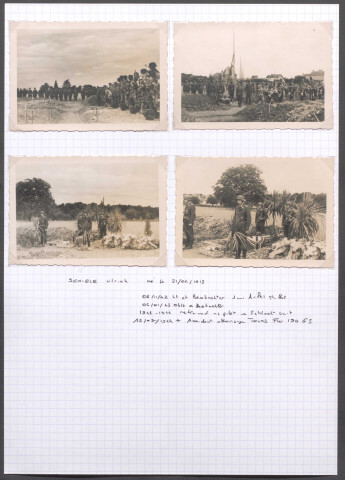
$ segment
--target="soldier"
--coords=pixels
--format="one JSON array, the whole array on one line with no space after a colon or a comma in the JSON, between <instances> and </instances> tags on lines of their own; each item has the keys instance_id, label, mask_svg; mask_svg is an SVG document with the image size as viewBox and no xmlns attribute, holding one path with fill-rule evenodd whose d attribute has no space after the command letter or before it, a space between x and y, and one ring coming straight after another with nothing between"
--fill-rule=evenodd
<instances>
[{"instance_id":1,"label":"soldier","mask_svg":"<svg viewBox=\"0 0 345 480\"><path fill-rule=\"evenodd\" d=\"M79 217L77 222L78 230L78 235L82 235L83 237L83 242L84 246L87 242L88 247L90 247L90 235L92 228L92 222L87 213L83 212Z\"/></svg>"},{"instance_id":2,"label":"soldier","mask_svg":"<svg viewBox=\"0 0 345 480\"><path fill-rule=\"evenodd\" d=\"M282 218L282 224L284 233L284 237L288 239L290 238L290 229L292 221L294 217L295 211L293 203L291 201L287 201Z\"/></svg>"},{"instance_id":3,"label":"soldier","mask_svg":"<svg viewBox=\"0 0 345 480\"><path fill-rule=\"evenodd\" d=\"M232 80L228 86L228 93L231 104L232 103L234 99L235 89L234 82L233 84Z\"/></svg>"},{"instance_id":4,"label":"soldier","mask_svg":"<svg viewBox=\"0 0 345 480\"><path fill-rule=\"evenodd\" d=\"M247 82L245 86L246 100L246 105L251 105L251 101L252 89L250 82Z\"/></svg>"},{"instance_id":5,"label":"soldier","mask_svg":"<svg viewBox=\"0 0 345 480\"><path fill-rule=\"evenodd\" d=\"M185 243L185 248L190 250L193 246L194 238L194 223L196 215L196 209L194 203L190 200L188 200L186 206L184 210L183 219L183 230L186 238Z\"/></svg>"},{"instance_id":6,"label":"soldier","mask_svg":"<svg viewBox=\"0 0 345 480\"><path fill-rule=\"evenodd\" d=\"M36 87L35 87L33 91L33 98L36 99L38 94Z\"/></svg>"},{"instance_id":7,"label":"soldier","mask_svg":"<svg viewBox=\"0 0 345 480\"><path fill-rule=\"evenodd\" d=\"M264 234L265 226L266 221L268 217L267 209L265 208L264 207L263 202L260 201L257 208L255 217L256 229L258 233L263 234Z\"/></svg>"},{"instance_id":8,"label":"soldier","mask_svg":"<svg viewBox=\"0 0 345 480\"><path fill-rule=\"evenodd\" d=\"M242 195L237 195L237 205L235 211L232 229L232 233L233 235L238 232L244 234L242 235L247 235L251 224L251 213L249 208L246 204L246 198ZM239 259L241 256L241 252L243 252L243 258L246 259L247 250L244 245L240 242L238 242L238 247L235 258Z\"/></svg>"},{"instance_id":9,"label":"soldier","mask_svg":"<svg viewBox=\"0 0 345 480\"><path fill-rule=\"evenodd\" d=\"M99 214L98 223L99 234L101 239L106 235L107 223L107 221L103 213Z\"/></svg>"},{"instance_id":10,"label":"soldier","mask_svg":"<svg viewBox=\"0 0 345 480\"><path fill-rule=\"evenodd\" d=\"M38 229L40 237L40 244L45 247L47 240L47 236L48 220L47 216L46 216L44 211L41 211L38 220Z\"/></svg>"},{"instance_id":11,"label":"soldier","mask_svg":"<svg viewBox=\"0 0 345 480\"><path fill-rule=\"evenodd\" d=\"M238 107L240 107L242 106L243 94L243 88L240 82L237 87L237 95Z\"/></svg>"}]
</instances>

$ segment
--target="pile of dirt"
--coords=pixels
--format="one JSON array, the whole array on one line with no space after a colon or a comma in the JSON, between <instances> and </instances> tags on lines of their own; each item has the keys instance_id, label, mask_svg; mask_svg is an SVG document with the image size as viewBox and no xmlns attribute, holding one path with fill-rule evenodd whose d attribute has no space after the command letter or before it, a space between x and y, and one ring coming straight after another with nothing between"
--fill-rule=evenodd
<instances>
[{"instance_id":1,"label":"pile of dirt","mask_svg":"<svg viewBox=\"0 0 345 480\"><path fill-rule=\"evenodd\" d=\"M230 106L221 103L217 104L214 103L211 98L206 95L192 94L188 94L186 95L182 95L182 107L188 111L201 111L220 110L225 109L223 110L228 110Z\"/></svg>"},{"instance_id":2,"label":"pile of dirt","mask_svg":"<svg viewBox=\"0 0 345 480\"><path fill-rule=\"evenodd\" d=\"M225 244L220 242L203 241L200 245L198 249L199 253L206 256L216 258L224 257L225 255Z\"/></svg>"},{"instance_id":3,"label":"pile of dirt","mask_svg":"<svg viewBox=\"0 0 345 480\"><path fill-rule=\"evenodd\" d=\"M65 242L67 241L71 242L73 241L74 231L71 229L64 227L58 227L49 229L49 227L47 233L47 243L57 241Z\"/></svg>"},{"instance_id":4,"label":"pile of dirt","mask_svg":"<svg viewBox=\"0 0 345 480\"><path fill-rule=\"evenodd\" d=\"M29 248L34 246L38 246L40 240L38 230L32 227L18 227L16 233L17 245L21 246L25 248Z\"/></svg>"},{"instance_id":5,"label":"pile of dirt","mask_svg":"<svg viewBox=\"0 0 345 480\"><path fill-rule=\"evenodd\" d=\"M143 250L151 250L159 248L159 241L152 237L148 236L140 236L132 234L122 234L119 233L115 234L108 234L100 241L102 246L106 248L118 248L122 249Z\"/></svg>"},{"instance_id":6,"label":"pile of dirt","mask_svg":"<svg viewBox=\"0 0 345 480\"><path fill-rule=\"evenodd\" d=\"M290 102L279 103L270 106L266 103L263 103L249 106L236 114L233 115L233 121L242 121L249 122L253 121L268 122L315 122L324 121L324 106L323 101L307 101L302 103Z\"/></svg>"},{"instance_id":7,"label":"pile of dirt","mask_svg":"<svg viewBox=\"0 0 345 480\"><path fill-rule=\"evenodd\" d=\"M227 237L230 231L230 220L216 218L209 216L197 216L194 225L194 231L195 241L198 242L206 240L223 239Z\"/></svg>"}]
</instances>

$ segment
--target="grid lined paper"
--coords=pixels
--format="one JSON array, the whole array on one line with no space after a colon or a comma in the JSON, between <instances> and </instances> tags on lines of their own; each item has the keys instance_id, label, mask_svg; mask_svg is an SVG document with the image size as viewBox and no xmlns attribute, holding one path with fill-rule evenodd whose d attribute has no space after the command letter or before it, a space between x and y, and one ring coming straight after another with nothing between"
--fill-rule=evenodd
<instances>
[{"instance_id":1,"label":"grid lined paper","mask_svg":"<svg viewBox=\"0 0 345 480\"><path fill-rule=\"evenodd\" d=\"M8 156L87 156L168 155L167 267L56 267L8 266L8 227L5 232L5 473L40 474L218 474L299 475L336 474L337 464L337 268L329 269L174 267L175 233L175 155L208 156L334 157L338 163L338 5L76 5L7 4L5 30L5 224L8 219ZM24 21L169 21L168 73L169 77L169 132L9 132L9 55L8 20ZM181 131L172 130L173 86L173 21L333 21L333 82L334 126L333 130ZM255 325L240 329L230 326L134 326L132 322L137 313L140 296L147 293L243 294L257 291L275 294L282 292L288 295L290 310L313 317L314 323L307 328ZM98 278L99 286L68 284L68 278ZM205 285L176 285L172 279L205 280ZM127 278L128 285L106 284L108 278ZM146 283L148 278L165 281L152 286ZM334 193L337 201L338 174L336 168ZM335 216L335 239L337 235L337 210Z\"/></svg>"}]
</instances>

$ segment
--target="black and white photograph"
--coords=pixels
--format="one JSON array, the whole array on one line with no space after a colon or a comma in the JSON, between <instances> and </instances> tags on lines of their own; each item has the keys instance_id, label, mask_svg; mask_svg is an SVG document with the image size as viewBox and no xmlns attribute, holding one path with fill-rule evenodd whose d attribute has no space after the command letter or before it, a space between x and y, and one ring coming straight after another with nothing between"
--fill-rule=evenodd
<instances>
[{"instance_id":1,"label":"black and white photograph","mask_svg":"<svg viewBox=\"0 0 345 480\"><path fill-rule=\"evenodd\" d=\"M332 23L278 23L257 23L203 23L175 24L175 84L174 111L175 127L181 129L220 128L224 129L245 128L332 128Z\"/></svg>"},{"instance_id":2,"label":"black and white photograph","mask_svg":"<svg viewBox=\"0 0 345 480\"><path fill-rule=\"evenodd\" d=\"M177 158L176 260L178 265L219 266L247 266L324 267L333 265L333 158L254 158L250 159L202 158Z\"/></svg>"},{"instance_id":3,"label":"black and white photograph","mask_svg":"<svg viewBox=\"0 0 345 480\"><path fill-rule=\"evenodd\" d=\"M11 69L10 74L11 104L11 129L28 131L40 130L165 130L167 126L167 23L119 23L103 22L53 23L11 22L10 27Z\"/></svg>"},{"instance_id":4,"label":"black and white photograph","mask_svg":"<svg viewBox=\"0 0 345 480\"><path fill-rule=\"evenodd\" d=\"M10 201L10 263L30 264L83 265L129 265L144 266L165 264L166 196L166 159L159 157L121 157L109 158L101 157L39 158L20 158L12 157L10 163L11 196Z\"/></svg>"}]
</instances>

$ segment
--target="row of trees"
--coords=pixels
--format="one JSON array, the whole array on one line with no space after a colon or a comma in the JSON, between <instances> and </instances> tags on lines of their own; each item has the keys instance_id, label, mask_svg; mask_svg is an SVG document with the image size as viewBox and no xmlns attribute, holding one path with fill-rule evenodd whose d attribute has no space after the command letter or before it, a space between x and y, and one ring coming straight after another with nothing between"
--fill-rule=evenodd
<instances>
[{"instance_id":1,"label":"row of trees","mask_svg":"<svg viewBox=\"0 0 345 480\"><path fill-rule=\"evenodd\" d=\"M83 202L65 203L57 205L51 193L51 187L49 183L39 178L33 178L18 182L16 185L16 215L18 220L31 220L32 217L36 217L42 210L46 213L49 219L56 220L76 220L80 213L86 211L91 219L97 221L101 213L108 216L116 210L127 220L158 219L159 215L159 211L158 207L125 205L120 204L116 205L106 205L103 200L100 204L94 203L87 204Z\"/></svg>"}]
</instances>

